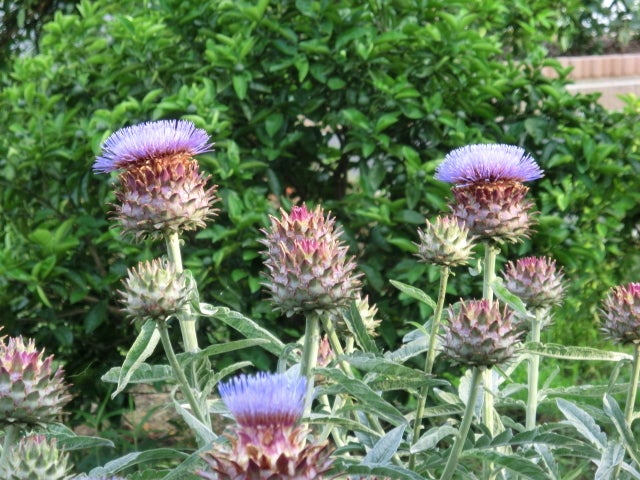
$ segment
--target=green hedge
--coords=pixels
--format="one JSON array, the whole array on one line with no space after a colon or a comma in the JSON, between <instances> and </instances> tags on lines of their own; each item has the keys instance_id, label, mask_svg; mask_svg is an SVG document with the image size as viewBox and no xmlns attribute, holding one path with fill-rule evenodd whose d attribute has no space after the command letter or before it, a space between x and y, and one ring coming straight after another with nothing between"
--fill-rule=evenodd
<instances>
[{"instance_id":1,"label":"green hedge","mask_svg":"<svg viewBox=\"0 0 640 480\"><path fill-rule=\"evenodd\" d=\"M14 56L1 79L0 183L3 249L0 255L0 301L6 333L25 333L60 356L79 388L93 383L109 364L118 364L135 333L122 314L113 293L129 266L160 253L160 245L128 243L108 221L114 178L93 175L90 169L102 141L115 129L147 120L184 117L211 133L216 150L199 158L219 187L221 215L207 229L186 239L187 266L195 272L203 297L241 311L291 340L302 330L295 318L282 324L268 306L261 288L260 228L266 225L267 215L300 200L323 204L336 215L365 276L365 290L379 306L383 323L381 343L394 343L410 321L425 320L417 306L389 285L390 278L435 291L435 272L416 261L413 243L424 220L445 210L450 187L433 180L434 169L450 149L473 142L498 142L523 145L539 161L547 176L531 187L541 218L533 239L504 251L510 259L523 254L552 255L565 267L570 284L569 297L550 334L560 343L586 344L601 341L594 322L597 303L609 285L638 279L637 184L640 103L631 98L626 112L607 112L596 104L595 97L572 96L565 90L566 78L550 79L541 74L542 66L560 67L545 55L544 42L558 33L555 2L515 2L508 8L496 0L450 1L395 0L386 2L334 1L210 1L157 0L150 2L81 1L75 14L59 14L45 26L37 54ZM451 283L451 298L478 293L478 280L460 271ZM201 332L219 341L231 335L223 327L206 325ZM263 367L270 359L253 358Z\"/></svg>"}]
</instances>

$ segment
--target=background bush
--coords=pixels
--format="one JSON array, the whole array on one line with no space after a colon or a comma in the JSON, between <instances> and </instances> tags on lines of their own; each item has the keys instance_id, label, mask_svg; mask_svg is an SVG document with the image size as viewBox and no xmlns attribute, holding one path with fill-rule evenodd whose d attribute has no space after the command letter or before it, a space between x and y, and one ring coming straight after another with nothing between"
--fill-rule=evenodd
<instances>
[{"instance_id":1,"label":"background bush","mask_svg":"<svg viewBox=\"0 0 640 480\"><path fill-rule=\"evenodd\" d=\"M90 169L101 143L114 129L144 121L168 118L190 119L213 136L216 150L199 158L220 188L220 216L207 229L186 239L185 258L198 280L202 297L244 312L289 340L298 336L303 324L296 319L281 321L265 302L261 287L260 230L277 208L301 201L322 203L336 215L365 276L365 291L380 308L382 344L394 344L411 321L424 321L426 313L388 284L392 278L435 292L435 271L415 261L413 243L424 220L446 210L449 186L432 180L435 168L449 150L473 142L496 142L523 145L546 171L546 177L531 186L541 220L531 240L506 250L509 259L523 254L552 255L568 271L569 296L547 338L566 345L600 343L595 308L609 286L638 279L638 234L639 102L631 98L625 112L607 112L590 96L573 96L566 92L566 71L554 80L541 75L542 67L559 65L548 57L544 42L559 35L558 1L514 2L507 7L497 0L449 1L394 0L385 2L335 1L214 1L154 0L150 2L84 0L72 14L59 12L44 26L37 50L13 54L2 72L0 158L2 251L0 255L0 302L5 333L30 335L65 363L81 403L105 395L97 378L112 365L118 365L136 333L119 309L114 293L128 266L161 253L161 245L129 243L108 220L114 178L94 175ZM451 299L480 292L478 279L460 271L451 283ZM234 333L207 323L200 331L212 341L224 341ZM253 362L267 368L272 360L256 353Z\"/></svg>"}]
</instances>

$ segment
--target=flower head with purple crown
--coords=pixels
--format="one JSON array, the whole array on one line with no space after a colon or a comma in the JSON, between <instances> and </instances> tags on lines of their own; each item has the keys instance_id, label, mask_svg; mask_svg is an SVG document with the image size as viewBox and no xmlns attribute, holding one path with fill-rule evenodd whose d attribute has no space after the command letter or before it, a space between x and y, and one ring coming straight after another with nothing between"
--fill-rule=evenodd
<instances>
[{"instance_id":1,"label":"flower head with purple crown","mask_svg":"<svg viewBox=\"0 0 640 480\"><path fill-rule=\"evenodd\" d=\"M320 480L331 465L327 442L307 443L310 430L305 424L299 423L303 415L306 378L298 375L260 373L254 376L241 375L219 386L219 391L221 398L237 422L228 436L231 442L231 448L219 444L212 450L203 455L208 469L195 472L202 478L209 480L228 480L242 478L277 478L283 480Z\"/></svg>"},{"instance_id":2,"label":"flower head with purple crown","mask_svg":"<svg viewBox=\"0 0 640 480\"><path fill-rule=\"evenodd\" d=\"M192 156L210 150L209 136L204 130L198 129L190 121L176 120L154 121L124 128L115 132L103 143L101 155L96 158L93 168L96 173L105 173L120 170L119 178L121 187L115 194L119 202L116 206L115 218L120 221L124 233L131 234L137 239L157 239L173 234L205 227L206 222L218 212L211 207L216 200L216 187L205 187L209 177L200 172L198 163Z\"/></svg>"},{"instance_id":3,"label":"flower head with purple crown","mask_svg":"<svg viewBox=\"0 0 640 480\"><path fill-rule=\"evenodd\" d=\"M219 386L220 395L223 401L239 424L246 427L271 425L288 426L293 426L302 418L306 385L306 378L301 376L291 378L284 374L275 374L259 373L254 376L241 375Z\"/></svg>"},{"instance_id":4,"label":"flower head with purple crown","mask_svg":"<svg viewBox=\"0 0 640 480\"><path fill-rule=\"evenodd\" d=\"M172 155L185 154L190 157L210 150L212 145L209 141L209 136L204 130L196 128L192 122L183 120L160 120L162 121L148 122L123 128L110 135L102 146L102 153L95 161L93 168L96 173L106 173L128 167L164 156Z\"/></svg>"},{"instance_id":5,"label":"flower head with purple crown","mask_svg":"<svg viewBox=\"0 0 640 480\"><path fill-rule=\"evenodd\" d=\"M455 200L450 206L454 216L468 228L471 234L485 240L490 240L496 243L508 242L517 243L527 236L533 222L529 210L533 207L533 203L525 198L529 188L522 183L543 177L543 172L531 157L520 146L502 145L475 144L459 148L450 152L436 170L435 179L454 184L453 193Z\"/></svg>"},{"instance_id":6,"label":"flower head with purple crown","mask_svg":"<svg viewBox=\"0 0 640 480\"><path fill-rule=\"evenodd\" d=\"M482 182L495 182L504 181L527 182L543 177L543 172L530 155L525 152L523 148L511 145L495 144L476 144L458 148L450 152L436 170L435 179L458 185L464 185Z\"/></svg>"}]
</instances>

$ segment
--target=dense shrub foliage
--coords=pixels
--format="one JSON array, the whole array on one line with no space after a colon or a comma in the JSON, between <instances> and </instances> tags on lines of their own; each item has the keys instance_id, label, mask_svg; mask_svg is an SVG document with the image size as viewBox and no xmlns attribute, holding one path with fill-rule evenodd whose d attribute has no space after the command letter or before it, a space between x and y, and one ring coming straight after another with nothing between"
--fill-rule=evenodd
<instances>
[{"instance_id":1,"label":"dense shrub foliage","mask_svg":"<svg viewBox=\"0 0 640 480\"><path fill-rule=\"evenodd\" d=\"M631 98L625 112L607 112L595 103L595 98L567 94L565 71L556 80L543 76L542 67L558 65L546 56L543 41L556 35L556 4L540 2L459 1L396 0L387 2L331 1L198 1L156 0L149 2L82 1L74 14L59 14L45 26L37 54L15 56L2 77L0 155L2 250L0 254L0 301L6 333L25 333L59 354L77 386L92 384L108 363L116 364L136 333L122 313L113 293L133 260L151 257L152 244L133 244L108 225L112 186L89 170L101 143L114 129L147 120L184 117L209 132L215 141L215 151L199 158L219 188L221 217L190 241L185 255L204 295L245 314L292 339L301 332L296 318L282 322L263 301L260 230L278 207L302 200L330 208L343 227L364 276L366 291L380 308L382 343L391 343L406 330L407 323L422 320L417 306L390 285L389 278L427 288L437 275L414 257L418 226L445 208L449 187L432 179L435 166L451 148L477 142L518 144L526 148L546 171L546 177L532 188L541 215L534 239L509 250L512 257L531 252L556 258L570 281L568 300L549 335L577 345L599 341L594 315L597 303L609 285L638 279L638 235L639 103ZM451 281L452 299L479 291L478 278L460 274ZM224 327L200 330L219 342L230 335ZM252 358L264 367L267 358Z\"/></svg>"}]
</instances>

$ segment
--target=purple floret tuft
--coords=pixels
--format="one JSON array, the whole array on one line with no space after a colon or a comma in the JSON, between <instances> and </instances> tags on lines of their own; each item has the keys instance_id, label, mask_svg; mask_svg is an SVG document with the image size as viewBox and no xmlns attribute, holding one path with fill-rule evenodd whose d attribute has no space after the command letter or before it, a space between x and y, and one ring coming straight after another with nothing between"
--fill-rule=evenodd
<instances>
[{"instance_id":1,"label":"purple floret tuft","mask_svg":"<svg viewBox=\"0 0 640 480\"><path fill-rule=\"evenodd\" d=\"M489 182L508 181L525 182L541 178L543 175L543 171L523 148L517 146L498 144L476 144L459 148L450 152L436 170L435 178L441 181L461 185L465 185L482 182Z\"/></svg>"},{"instance_id":2,"label":"purple floret tuft","mask_svg":"<svg viewBox=\"0 0 640 480\"><path fill-rule=\"evenodd\" d=\"M103 143L101 155L97 157L92 169L97 173L106 173L127 167L129 165L159 157L176 154L183 153L193 156L210 150L212 145L209 141L209 136L204 130L196 128L192 122L183 120L164 120L153 122L148 122L123 128L115 132Z\"/></svg>"},{"instance_id":3,"label":"purple floret tuft","mask_svg":"<svg viewBox=\"0 0 640 480\"><path fill-rule=\"evenodd\" d=\"M219 385L220 396L240 426L252 427L272 425L291 426L297 423L303 415L306 378L298 376L290 377L285 374L258 373L254 376L241 375Z\"/></svg>"}]
</instances>

